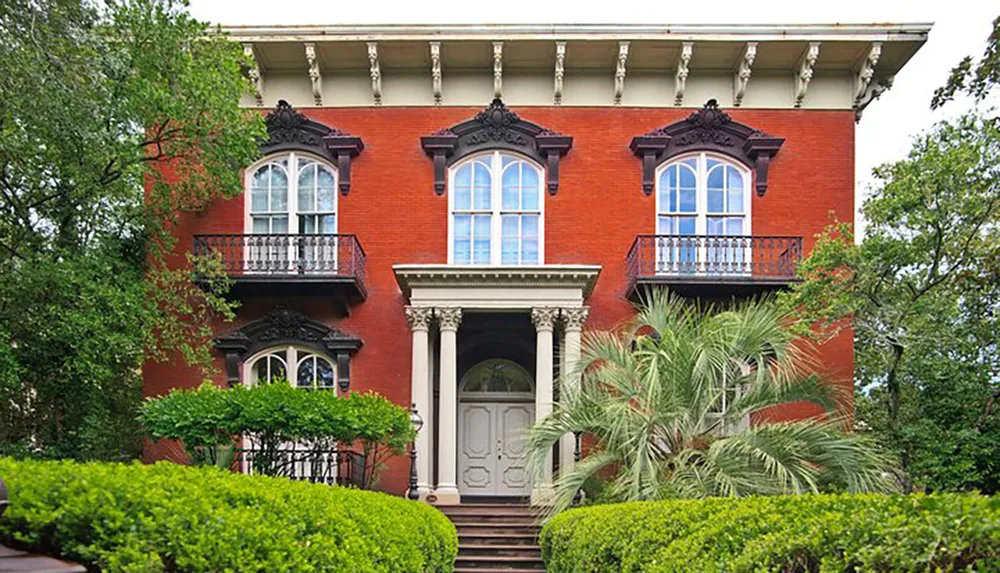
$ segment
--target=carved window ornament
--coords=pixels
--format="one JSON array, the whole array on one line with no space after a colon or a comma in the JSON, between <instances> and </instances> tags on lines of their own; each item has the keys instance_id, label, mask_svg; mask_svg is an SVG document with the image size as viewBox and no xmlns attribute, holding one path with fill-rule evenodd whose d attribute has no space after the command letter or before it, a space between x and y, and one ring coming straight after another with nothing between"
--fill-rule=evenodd
<instances>
[{"instance_id":1,"label":"carved window ornament","mask_svg":"<svg viewBox=\"0 0 1000 573\"><path fill-rule=\"evenodd\" d=\"M288 151L306 151L327 159L337 166L339 190L342 195L347 195L350 188L350 161L364 150L364 145L361 139L307 118L302 114L294 110L286 100L279 100L277 108L266 116L267 139L260 146L261 152L266 155Z\"/></svg>"},{"instance_id":2,"label":"carved window ornament","mask_svg":"<svg viewBox=\"0 0 1000 573\"><path fill-rule=\"evenodd\" d=\"M522 154L546 166L546 185L550 194L554 196L558 188L560 157L566 154L572 146L572 137L556 133L523 119L507 108L498 97L486 108L473 118L421 138L421 144L424 150L434 161L434 184L436 193L441 196L445 191L447 168L469 155L489 150L508 150Z\"/></svg>"},{"instance_id":3,"label":"carved window ornament","mask_svg":"<svg viewBox=\"0 0 1000 573\"><path fill-rule=\"evenodd\" d=\"M769 162L776 155L784 140L735 121L726 113L719 108L715 99L709 99L703 108L684 119L633 138L630 145L631 151L643 161L642 191L649 196L655 187L655 174L658 166L676 156L695 151L714 151L735 159L755 171L755 186L758 197L766 193Z\"/></svg>"},{"instance_id":4,"label":"carved window ornament","mask_svg":"<svg viewBox=\"0 0 1000 573\"><path fill-rule=\"evenodd\" d=\"M350 357L363 346L362 340L309 318L301 312L283 308L275 308L257 320L214 338L214 347L225 355L227 381L230 386L240 385L240 363L270 347L285 345L293 345L314 350L332 357L336 361L338 385L342 392L348 392L350 385Z\"/></svg>"}]
</instances>

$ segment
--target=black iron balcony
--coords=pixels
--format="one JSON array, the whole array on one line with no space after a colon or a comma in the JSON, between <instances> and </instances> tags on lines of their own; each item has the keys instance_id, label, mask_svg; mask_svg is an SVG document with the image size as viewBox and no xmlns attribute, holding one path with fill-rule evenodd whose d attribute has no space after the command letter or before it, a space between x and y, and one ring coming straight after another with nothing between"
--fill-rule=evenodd
<instances>
[{"instance_id":1,"label":"black iron balcony","mask_svg":"<svg viewBox=\"0 0 1000 573\"><path fill-rule=\"evenodd\" d=\"M363 489L367 488L366 459L363 454L345 449L305 448L292 446L273 449L250 447L236 450L235 466L242 473L283 477L296 480L333 485L349 486Z\"/></svg>"},{"instance_id":2,"label":"black iron balcony","mask_svg":"<svg viewBox=\"0 0 1000 573\"><path fill-rule=\"evenodd\" d=\"M802 237L761 236L669 235L640 235L635 240L627 256L628 290L630 296L635 298L640 290L656 285L666 286L683 295L710 298L723 298L731 296L744 296L786 286L796 280L796 268L802 257Z\"/></svg>"},{"instance_id":3,"label":"black iron balcony","mask_svg":"<svg viewBox=\"0 0 1000 573\"><path fill-rule=\"evenodd\" d=\"M297 290L311 291L315 294L333 294L323 291L323 287L334 287L344 293L350 303L358 302L367 296L365 277L365 252L354 234L214 234L194 236L194 255L201 257L215 257L226 274L235 281L235 291L262 290L266 295L274 290L267 286L280 285L281 293L292 294Z\"/></svg>"}]
</instances>

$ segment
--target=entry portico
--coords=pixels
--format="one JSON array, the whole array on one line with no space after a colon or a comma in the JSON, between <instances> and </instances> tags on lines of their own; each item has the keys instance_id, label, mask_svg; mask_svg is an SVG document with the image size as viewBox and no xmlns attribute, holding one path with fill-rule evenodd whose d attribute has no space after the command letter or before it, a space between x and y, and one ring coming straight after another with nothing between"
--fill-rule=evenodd
<instances>
[{"instance_id":1,"label":"entry portico","mask_svg":"<svg viewBox=\"0 0 1000 573\"><path fill-rule=\"evenodd\" d=\"M600 265L544 265L496 266L404 264L394 266L395 277L409 304L405 311L412 330L412 362L411 385L413 401L426 422L417 439L417 482L421 499L441 505L456 504L476 490L474 482L499 478L488 474L493 470L512 472L519 464L502 456L524 451L503 440L521 439L524 427L510 428L531 415L537 422L553 410L556 332L561 332L559 373L566 381L580 355L580 332L589 310L584 304L598 277ZM493 406L461 409L469 418L461 424L459 419L460 385L458 331L464 317L476 317L477 333L501 327L519 318L529 318L534 331L533 353L521 353L520 365L529 375L532 369L524 357L534 354L533 404L506 408ZM507 326L503 336L479 336L482 348L475 354L488 359L499 377L520 367L499 346L523 344L525 330ZM464 442L463 452L483 450L501 461L485 468L469 465L470 454L463 457L464 482L459 481L459 444ZM543 500L551 486L553 464L548 464L545 472L537 482L527 485L534 501ZM566 467L573 462L573 436L566 436L560 444L560 467ZM490 490L501 496L518 493L518 478L506 485ZM509 394L518 397L526 394L526 385ZM462 392L463 400L480 394ZM472 367L463 364L463 377ZM504 412L512 414L503 420Z\"/></svg>"}]
</instances>

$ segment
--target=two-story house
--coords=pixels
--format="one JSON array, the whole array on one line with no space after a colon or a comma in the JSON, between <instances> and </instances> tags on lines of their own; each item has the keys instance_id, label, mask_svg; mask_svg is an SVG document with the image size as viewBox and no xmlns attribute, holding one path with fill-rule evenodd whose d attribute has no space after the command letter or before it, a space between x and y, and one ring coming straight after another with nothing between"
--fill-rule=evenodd
<instances>
[{"instance_id":1,"label":"two-story house","mask_svg":"<svg viewBox=\"0 0 1000 573\"><path fill-rule=\"evenodd\" d=\"M580 355L581 330L611 327L628 317L641 291L662 284L685 296L727 300L785 287L825 225L854 219L855 126L866 106L892 85L893 78L926 40L929 24L767 26L563 25L234 27L227 30L257 64L248 72L255 87L243 103L266 114L269 138L257 163L245 167L245 195L181 218L178 249L222 256L241 304L236 324L216 324L218 384L251 384L280 377L297 386L377 392L402 405L415 404L425 422L418 438L417 481L422 498L453 505L463 498L524 497L532 492L518 437L533 421L550 413L561 377ZM853 366L852 333L848 330L819 350L830 383L851 385ZM198 382L198 374L178 364L148 364L144 390L151 395ZM406 492L410 461L400 456L383 473L379 488L398 494ZM555 451L553 467L574 463L571 438ZM773 416L795 419L812 411L792 407ZM166 455L153 445L148 458Z\"/></svg>"}]
</instances>

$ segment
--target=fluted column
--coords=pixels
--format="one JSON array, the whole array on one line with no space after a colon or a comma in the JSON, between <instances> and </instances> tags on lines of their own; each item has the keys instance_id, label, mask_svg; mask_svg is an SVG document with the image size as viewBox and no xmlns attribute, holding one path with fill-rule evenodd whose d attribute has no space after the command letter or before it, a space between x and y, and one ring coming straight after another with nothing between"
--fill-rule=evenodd
<instances>
[{"instance_id":1,"label":"fluted column","mask_svg":"<svg viewBox=\"0 0 1000 573\"><path fill-rule=\"evenodd\" d=\"M558 316L558 308L538 307L532 309L531 314L532 321L536 329L535 416L536 423L551 414L553 399L553 333L555 322ZM543 504L551 500L552 486L551 453L547 459L542 473L535 484L532 494L532 503Z\"/></svg>"},{"instance_id":2,"label":"fluted column","mask_svg":"<svg viewBox=\"0 0 1000 573\"><path fill-rule=\"evenodd\" d=\"M581 354L581 337L582 327L589 313L589 307L580 307L562 308L561 317L563 325L563 370L561 374L561 389L560 396L564 397L575 391L580 382L577 369ZM565 434L560 441L560 469L567 469L572 468L574 461L575 439L572 434Z\"/></svg>"},{"instance_id":3,"label":"fluted column","mask_svg":"<svg viewBox=\"0 0 1000 573\"><path fill-rule=\"evenodd\" d=\"M431 450L433 430L433 420L430 415L431 387L429 380L428 355L428 336L429 326L432 316L432 309L428 308L407 306L405 310L406 317L411 327L412 335L411 380L411 399L418 411L426 422L416 438L417 456L417 482L420 499L424 499L431 490L432 462Z\"/></svg>"},{"instance_id":4,"label":"fluted column","mask_svg":"<svg viewBox=\"0 0 1000 573\"><path fill-rule=\"evenodd\" d=\"M440 429L438 433L439 438L438 457L438 482L435 493L439 505L452 505L460 502L457 486L457 402L458 396L457 381L457 330L462 320L462 309L455 307L435 309L438 320L440 333L440 393L439 416Z\"/></svg>"}]
</instances>

